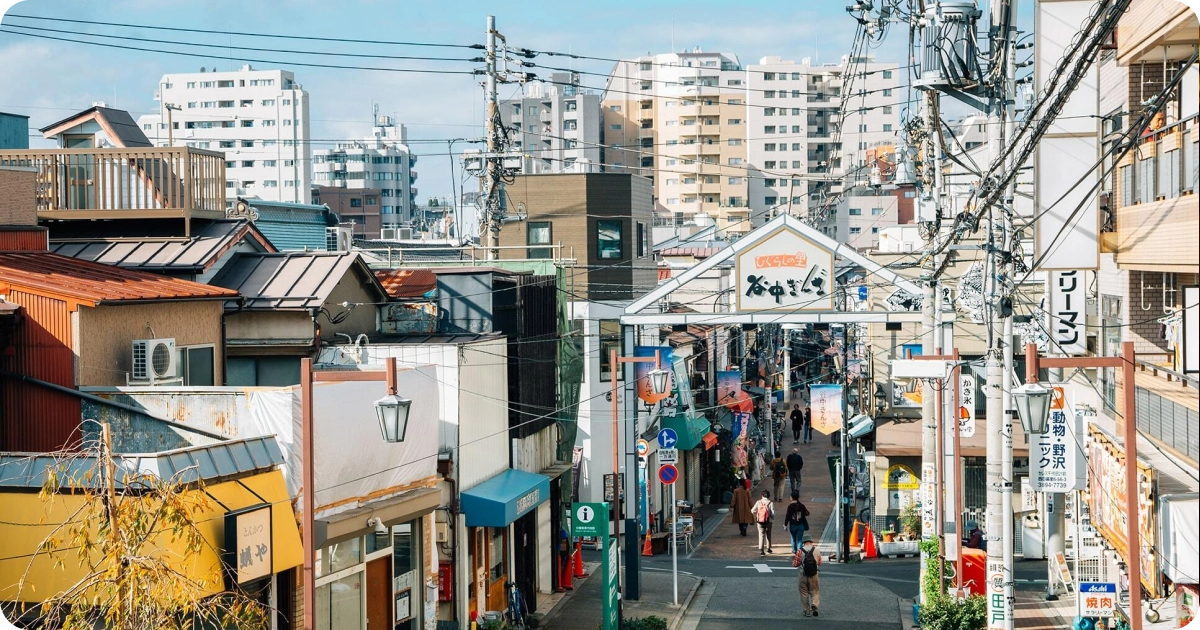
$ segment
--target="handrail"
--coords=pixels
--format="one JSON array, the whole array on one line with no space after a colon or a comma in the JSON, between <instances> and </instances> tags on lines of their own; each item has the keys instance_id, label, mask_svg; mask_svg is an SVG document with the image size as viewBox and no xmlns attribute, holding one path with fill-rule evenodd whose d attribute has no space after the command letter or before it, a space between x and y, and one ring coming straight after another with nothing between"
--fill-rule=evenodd
<instances>
[{"instance_id":1,"label":"handrail","mask_svg":"<svg viewBox=\"0 0 1200 630\"><path fill-rule=\"evenodd\" d=\"M1195 388L1200 387L1200 380L1193 376L1188 375L1143 359L1136 359L1136 362L1141 371L1151 370L1156 377L1160 371L1165 373L1168 381L1179 380L1184 387L1190 387Z\"/></svg>"}]
</instances>

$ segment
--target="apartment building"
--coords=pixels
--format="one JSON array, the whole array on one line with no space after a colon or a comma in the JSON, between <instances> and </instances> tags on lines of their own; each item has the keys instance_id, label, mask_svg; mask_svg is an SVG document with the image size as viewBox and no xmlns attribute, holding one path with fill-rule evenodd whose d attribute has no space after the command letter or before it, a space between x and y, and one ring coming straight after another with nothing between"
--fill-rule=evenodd
<instances>
[{"instance_id":1,"label":"apartment building","mask_svg":"<svg viewBox=\"0 0 1200 630\"><path fill-rule=\"evenodd\" d=\"M418 190L415 186L417 175L415 168L417 157L411 153L407 144L407 128L397 123L389 116L377 114L370 138L337 144L333 149L320 149L313 151L313 180L317 186L343 188L351 190L379 189L380 216L383 229L411 226L414 220L413 211Z\"/></svg>"},{"instance_id":2,"label":"apartment building","mask_svg":"<svg viewBox=\"0 0 1200 630\"><path fill-rule=\"evenodd\" d=\"M521 97L502 101L499 105L501 120L508 128L512 148L524 154L523 174L545 174L575 172L600 172L601 136L600 95L579 88L579 73L551 73L549 84L530 83Z\"/></svg>"},{"instance_id":3,"label":"apartment building","mask_svg":"<svg viewBox=\"0 0 1200 630\"><path fill-rule=\"evenodd\" d=\"M878 63L872 55L853 59L843 58L840 63L816 65L806 58L798 62L768 56L747 68L747 125L745 130L749 168L748 189L753 225L759 225L780 211L805 216L811 208L859 181L868 179L867 151L882 142L891 140L899 127L900 76L897 63Z\"/></svg>"},{"instance_id":4,"label":"apartment building","mask_svg":"<svg viewBox=\"0 0 1200 630\"><path fill-rule=\"evenodd\" d=\"M720 229L732 234L745 234L750 228L747 194L745 71L735 55L695 49L688 52L644 56L618 62L608 79L602 105L604 150L602 157L606 171L639 174L653 179L656 214L660 222L680 224L699 215L715 218Z\"/></svg>"},{"instance_id":5,"label":"apartment building","mask_svg":"<svg viewBox=\"0 0 1200 630\"><path fill-rule=\"evenodd\" d=\"M310 133L308 93L296 82L293 72L282 70L256 70L248 63L236 71L207 71L202 67L198 73L167 74L161 78L154 98L158 103L158 113L138 117L138 125L156 147L182 146L225 152L227 200L242 196L256 196L269 201L307 203L310 195Z\"/></svg>"}]
</instances>

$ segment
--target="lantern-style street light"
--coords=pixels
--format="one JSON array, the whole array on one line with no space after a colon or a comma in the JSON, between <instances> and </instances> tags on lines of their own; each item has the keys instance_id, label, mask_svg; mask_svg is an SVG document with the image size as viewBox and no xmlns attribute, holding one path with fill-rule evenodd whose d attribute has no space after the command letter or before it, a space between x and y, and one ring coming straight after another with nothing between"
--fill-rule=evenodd
<instances>
[{"instance_id":1,"label":"lantern-style street light","mask_svg":"<svg viewBox=\"0 0 1200 630\"><path fill-rule=\"evenodd\" d=\"M1047 428L1053 391L1035 382L1031 382L1016 388L1012 392L1014 403L1023 429L1027 435L1037 435L1044 434Z\"/></svg>"},{"instance_id":2,"label":"lantern-style street light","mask_svg":"<svg viewBox=\"0 0 1200 630\"><path fill-rule=\"evenodd\" d=\"M405 438L411 401L396 394L390 394L374 402L384 442L393 443L403 442Z\"/></svg>"}]
</instances>

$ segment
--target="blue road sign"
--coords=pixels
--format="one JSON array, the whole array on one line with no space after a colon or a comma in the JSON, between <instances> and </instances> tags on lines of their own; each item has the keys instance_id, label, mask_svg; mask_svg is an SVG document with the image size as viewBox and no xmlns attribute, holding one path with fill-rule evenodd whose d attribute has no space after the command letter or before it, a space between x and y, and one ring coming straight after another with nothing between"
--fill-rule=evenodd
<instances>
[{"instance_id":1,"label":"blue road sign","mask_svg":"<svg viewBox=\"0 0 1200 630\"><path fill-rule=\"evenodd\" d=\"M865 301L868 296L868 288L865 286L858 286L858 299L861 301Z\"/></svg>"},{"instance_id":2,"label":"blue road sign","mask_svg":"<svg viewBox=\"0 0 1200 630\"><path fill-rule=\"evenodd\" d=\"M674 464L663 464L658 471L658 477L663 484L669 485L673 484L677 480L679 475L678 470Z\"/></svg>"},{"instance_id":3,"label":"blue road sign","mask_svg":"<svg viewBox=\"0 0 1200 630\"><path fill-rule=\"evenodd\" d=\"M668 428L661 429L657 435L657 442L661 448L674 448L678 440L677 434L675 430Z\"/></svg>"}]
</instances>

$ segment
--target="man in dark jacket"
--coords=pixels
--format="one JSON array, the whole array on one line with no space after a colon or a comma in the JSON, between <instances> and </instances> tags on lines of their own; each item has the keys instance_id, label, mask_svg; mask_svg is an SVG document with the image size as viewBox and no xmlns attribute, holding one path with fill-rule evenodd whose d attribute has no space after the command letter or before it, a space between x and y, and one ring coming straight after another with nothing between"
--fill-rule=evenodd
<instances>
[{"instance_id":1,"label":"man in dark jacket","mask_svg":"<svg viewBox=\"0 0 1200 630\"><path fill-rule=\"evenodd\" d=\"M804 413L804 428L803 439L804 443L808 443L812 441L812 415L810 407L806 407Z\"/></svg>"},{"instance_id":2,"label":"man in dark jacket","mask_svg":"<svg viewBox=\"0 0 1200 630\"><path fill-rule=\"evenodd\" d=\"M791 454L787 455L786 462L791 490L794 494L799 492L801 481L801 470L803 466L803 458L798 454L798 449L794 447Z\"/></svg>"},{"instance_id":3,"label":"man in dark jacket","mask_svg":"<svg viewBox=\"0 0 1200 630\"><path fill-rule=\"evenodd\" d=\"M793 410L790 412L789 417L791 424L791 428L793 435L793 442L794 444L800 441L802 432L804 427L804 414L800 409L798 404L795 404Z\"/></svg>"}]
</instances>

